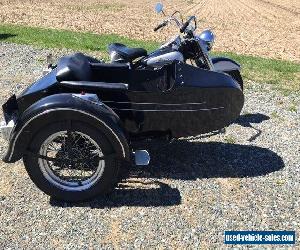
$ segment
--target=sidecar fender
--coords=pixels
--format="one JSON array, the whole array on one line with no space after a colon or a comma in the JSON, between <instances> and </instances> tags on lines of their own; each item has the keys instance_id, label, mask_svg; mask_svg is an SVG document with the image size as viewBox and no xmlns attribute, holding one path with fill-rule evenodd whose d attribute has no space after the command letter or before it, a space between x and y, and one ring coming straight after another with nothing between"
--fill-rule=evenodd
<instances>
[{"instance_id":1,"label":"sidecar fender","mask_svg":"<svg viewBox=\"0 0 300 250\"><path fill-rule=\"evenodd\" d=\"M211 58L211 59L214 66L215 71L227 72L234 71L238 70L239 72L241 70L241 66L236 62L233 60L229 58L223 57L215 57Z\"/></svg>"},{"instance_id":2,"label":"sidecar fender","mask_svg":"<svg viewBox=\"0 0 300 250\"><path fill-rule=\"evenodd\" d=\"M126 160L130 160L130 152L124 129L122 127L119 117L108 107L100 101L96 95L90 94L81 95L67 93L69 94L59 94L48 96L35 103L25 110L16 123L10 137L8 149L6 154L3 158L3 161L9 163L15 162L23 157L34 135L45 126L54 122L69 121L71 126L72 121L81 121L90 125L98 129L105 134L112 144L117 155Z\"/></svg>"}]
</instances>

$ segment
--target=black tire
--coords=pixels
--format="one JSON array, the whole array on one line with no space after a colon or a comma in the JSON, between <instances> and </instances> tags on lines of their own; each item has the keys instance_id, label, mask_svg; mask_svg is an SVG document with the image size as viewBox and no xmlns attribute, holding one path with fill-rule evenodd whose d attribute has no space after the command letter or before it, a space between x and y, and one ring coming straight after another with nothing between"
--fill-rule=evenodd
<instances>
[{"instance_id":1,"label":"black tire","mask_svg":"<svg viewBox=\"0 0 300 250\"><path fill-rule=\"evenodd\" d=\"M240 71L236 70L228 72L227 72L240 86L243 91L244 86L243 85L243 81Z\"/></svg>"},{"instance_id":2,"label":"black tire","mask_svg":"<svg viewBox=\"0 0 300 250\"><path fill-rule=\"evenodd\" d=\"M34 137L30 144L29 149L32 154L28 154L23 157L25 167L31 179L36 185L41 190L48 195L58 200L73 202L85 201L93 198L97 196L106 194L113 190L118 180L118 176L121 163L120 161L114 158L105 159L104 168L101 167L101 173L92 186L84 190L67 190L52 183L46 177L42 170L43 168L41 161L41 159L33 155L34 154L38 154L45 140L56 133L68 130L70 122L60 122L58 123L54 123L47 126L40 130ZM104 156L114 153L114 150L112 145L106 136L97 129L87 124L80 122L72 122L72 132L87 135L87 137L92 139L99 147ZM98 165L97 169L99 168L100 164L98 159ZM89 165L93 163L89 163Z\"/></svg>"}]
</instances>

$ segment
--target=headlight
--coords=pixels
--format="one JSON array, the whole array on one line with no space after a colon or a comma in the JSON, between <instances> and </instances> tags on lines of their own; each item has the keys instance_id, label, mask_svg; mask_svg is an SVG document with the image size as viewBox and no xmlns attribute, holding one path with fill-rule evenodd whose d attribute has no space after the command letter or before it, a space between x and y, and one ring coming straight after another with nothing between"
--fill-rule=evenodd
<instances>
[{"instance_id":1,"label":"headlight","mask_svg":"<svg viewBox=\"0 0 300 250\"><path fill-rule=\"evenodd\" d=\"M215 37L214 33L210 30L204 30L199 36L199 38L207 44L207 49L208 51L211 50L212 47L214 43Z\"/></svg>"}]
</instances>

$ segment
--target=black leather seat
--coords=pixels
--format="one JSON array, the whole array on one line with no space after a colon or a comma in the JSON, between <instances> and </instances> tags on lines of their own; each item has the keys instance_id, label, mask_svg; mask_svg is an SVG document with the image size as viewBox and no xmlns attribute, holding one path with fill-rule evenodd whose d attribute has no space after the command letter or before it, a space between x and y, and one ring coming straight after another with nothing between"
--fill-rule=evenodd
<instances>
[{"instance_id":1,"label":"black leather seat","mask_svg":"<svg viewBox=\"0 0 300 250\"><path fill-rule=\"evenodd\" d=\"M57 72L56 77L59 82L64 81L89 81L92 77L92 71L88 57L81 53L77 53L72 55L62 57L59 61L57 65Z\"/></svg>"},{"instance_id":2,"label":"black leather seat","mask_svg":"<svg viewBox=\"0 0 300 250\"><path fill-rule=\"evenodd\" d=\"M109 48L109 53L112 53L113 51L117 53L125 59L123 60L130 62L137 58L142 57L147 55L147 51L145 49L141 48L130 48L123 44L117 43L112 43L114 44L110 44L108 48Z\"/></svg>"},{"instance_id":3,"label":"black leather seat","mask_svg":"<svg viewBox=\"0 0 300 250\"><path fill-rule=\"evenodd\" d=\"M77 53L72 55L62 57L59 61L57 65L57 70L56 77L59 82L66 81L103 81L114 82L122 80L126 80L129 72L129 66L126 64L117 63L111 64L101 62L96 59L87 56L81 53Z\"/></svg>"}]
</instances>

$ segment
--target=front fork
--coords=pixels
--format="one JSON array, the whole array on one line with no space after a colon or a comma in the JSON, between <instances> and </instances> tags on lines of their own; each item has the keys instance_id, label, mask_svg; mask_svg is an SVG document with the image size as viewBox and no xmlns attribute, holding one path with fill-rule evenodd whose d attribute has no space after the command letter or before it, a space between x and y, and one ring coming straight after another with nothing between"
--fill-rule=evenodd
<instances>
[{"instance_id":1,"label":"front fork","mask_svg":"<svg viewBox=\"0 0 300 250\"><path fill-rule=\"evenodd\" d=\"M199 68L198 62L199 63L200 60L204 65L205 69L213 71L215 70L214 67L214 65L212 61L210 56L209 55L208 51L205 49L198 43L198 55L195 57L200 59L196 59L196 63Z\"/></svg>"}]
</instances>

